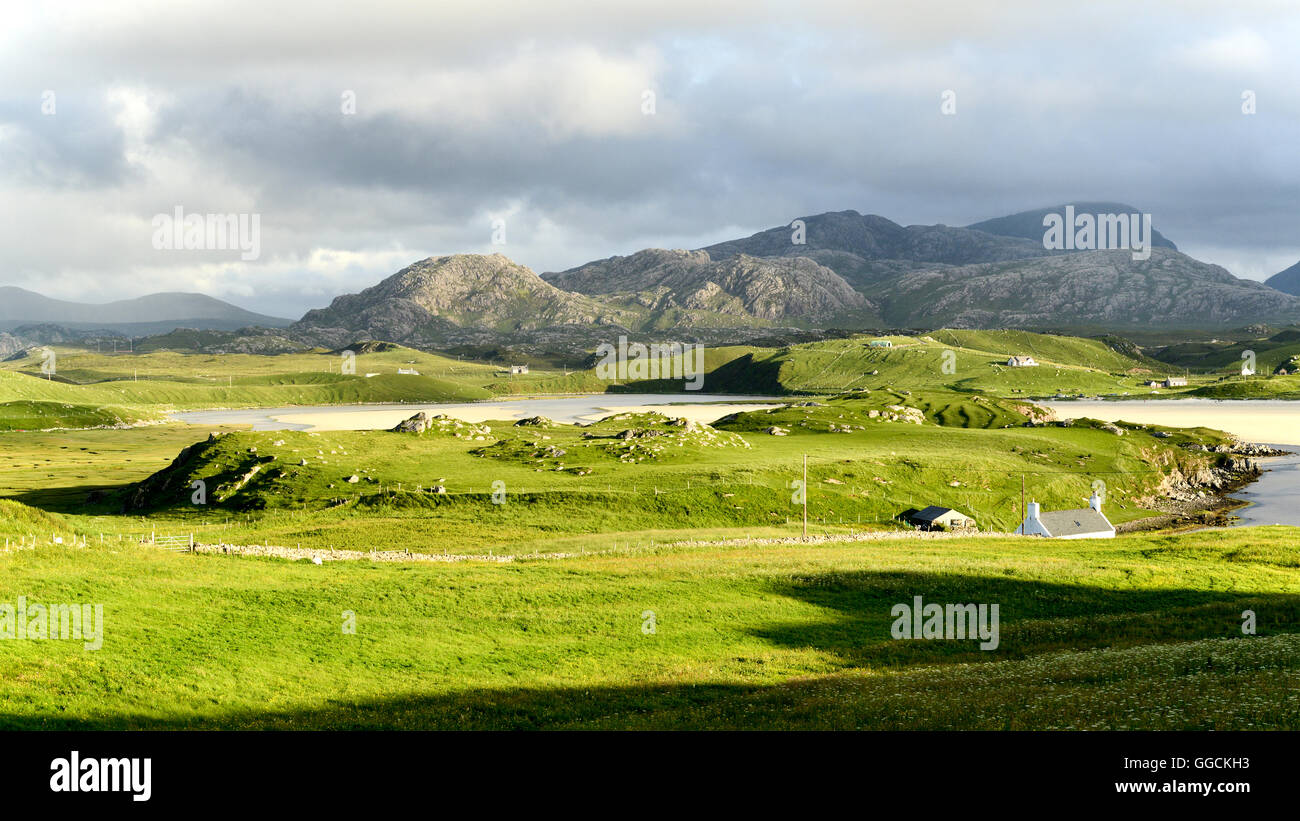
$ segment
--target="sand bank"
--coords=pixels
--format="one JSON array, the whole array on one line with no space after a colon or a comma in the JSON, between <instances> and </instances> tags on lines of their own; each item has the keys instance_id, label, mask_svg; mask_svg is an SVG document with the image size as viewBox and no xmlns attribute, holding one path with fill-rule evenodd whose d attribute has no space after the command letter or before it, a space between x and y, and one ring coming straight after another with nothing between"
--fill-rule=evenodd
<instances>
[{"instance_id":1,"label":"sand bank","mask_svg":"<svg viewBox=\"0 0 1300 821\"><path fill-rule=\"evenodd\" d=\"M1061 419L1088 417L1112 422L1121 420L1134 423L1179 427L1207 427L1231 433L1246 441L1271 444L1300 445L1300 402L1279 400L1235 400L1175 399L1168 400L1088 401L1041 402L1037 404L1052 408Z\"/></svg>"}]
</instances>

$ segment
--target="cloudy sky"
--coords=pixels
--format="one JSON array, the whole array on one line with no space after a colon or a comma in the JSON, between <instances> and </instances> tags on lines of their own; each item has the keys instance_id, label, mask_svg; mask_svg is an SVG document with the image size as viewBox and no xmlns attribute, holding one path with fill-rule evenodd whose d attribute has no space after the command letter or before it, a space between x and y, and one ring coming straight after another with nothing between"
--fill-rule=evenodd
<instances>
[{"instance_id":1,"label":"cloudy sky","mask_svg":"<svg viewBox=\"0 0 1300 821\"><path fill-rule=\"evenodd\" d=\"M663 0L652 2L239 2L11 3L0 6L0 282L75 300L104 301L158 291L200 291L258 311L295 317L432 254L499 251L541 273L651 246L696 247L829 210L851 209L912 223L961 225L1020 210L1071 201L1119 200L1153 214L1154 224L1186 253L1261 280L1300 259L1300 10L1290 2L1021 2L726 2ZM156 250L154 220L179 206L187 213L259 214L261 255L245 262L238 250ZM955 92L955 114L941 111L945 91ZM494 219L503 221L505 244L493 244ZM1255 114L1242 113L1246 91L1254 92Z\"/></svg>"}]
</instances>

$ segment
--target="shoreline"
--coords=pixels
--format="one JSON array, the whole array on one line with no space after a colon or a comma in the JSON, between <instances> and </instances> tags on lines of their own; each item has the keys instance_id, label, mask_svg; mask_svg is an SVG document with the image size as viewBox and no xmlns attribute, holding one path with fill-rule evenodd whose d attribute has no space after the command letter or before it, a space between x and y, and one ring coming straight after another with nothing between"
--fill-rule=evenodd
<instances>
[{"instance_id":1,"label":"shoreline","mask_svg":"<svg viewBox=\"0 0 1300 821\"><path fill-rule=\"evenodd\" d=\"M1037 406L1052 410L1060 418L1092 418L1107 422L1119 421L1173 428L1208 428L1226 432L1242 440L1300 447L1300 401L1272 399L1219 399L1185 398L1181 399L1072 400L1036 401Z\"/></svg>"}]
</instances>

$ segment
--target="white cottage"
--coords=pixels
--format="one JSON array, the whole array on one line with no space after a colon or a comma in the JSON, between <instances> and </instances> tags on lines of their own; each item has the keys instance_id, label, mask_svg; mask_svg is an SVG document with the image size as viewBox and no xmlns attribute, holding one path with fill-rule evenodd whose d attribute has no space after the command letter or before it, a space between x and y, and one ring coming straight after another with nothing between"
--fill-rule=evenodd
<instances>
[{"instance_id":1,"label":"white cottage","mask_svg":"<svg viewBox=\"0 0 1300 821\"><path fill-rule=\"evenodd\" d=\"M1075 539L1088 538L1113 538L1117 532L1101 510L1101 499L1095 491L1090 498L1088 508L1080 509L1043 512L1037 502L1027 504L1027 514L1023 523L1016 531L1016 535L1040 536L1050 538Z\"/></svg>"}]
</instances>

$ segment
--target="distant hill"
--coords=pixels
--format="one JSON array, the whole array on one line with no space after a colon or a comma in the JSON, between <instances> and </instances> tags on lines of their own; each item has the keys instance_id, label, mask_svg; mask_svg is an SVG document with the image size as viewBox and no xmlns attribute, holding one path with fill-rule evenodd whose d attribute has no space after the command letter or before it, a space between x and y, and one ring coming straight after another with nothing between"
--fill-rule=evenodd
<instances>
[{"instance_id":1,"label":"distant hill","mask_svg":"<svg viewBox=\"0 0 1300 821\"><path fill-rule=\"evenodd\" d=\"M310 311L290 329L296 336L332 346L347 344L364 336L416 346L468 341L476 335L500 338L521 332L533 332L553 326L612 326L624 321L634 322L637 315L553 286L528 269L500 254L484 255L463 254L429 258L412 264L362 292L336 297L328 308Z\"/></svg>"},{"instance_id":2,"label":"distant hill","mask_svg":"<svg viewBox=\"0 0 1300 821\"><path fill-rule=\"evenodd\" d=\"M1300 261L1295 264L1264 281L1266 285L1282 292L1294 295L1300 296Z\"/></svg>"},{"instance_id":3,"label":"distant hill","mask_svg":"<svg viewBox=\"0 0 1300 821\"><path fill-rule=\"evenodd\" d=\"M1296 369L1296 362L1300 357L1300 328L1283 329L1266 337L1238 340L1216 340L1212 342L1185 342L1164 347L1154 352L1155 358L1180 368L1238 373L1243 363L1243 355L1254 354L1257 372L1263 374L1274 373L1278 368Z\"/></svg>"},{"instance_id":4,"label":"distant hill","mask_svg":"<svg viewBox=\"0 0 1300 821\"><path fill-rule=\"evenodd\" d=\"M1014 327L1102 332L1160 328L1225 328L1264 322L1286 325L1300 320L1300 300L1184 255L1153 229L1153 253L1149 260L1134 260L1128 251L1046 251L1042 246L1042 215L1054 209L1038 209L961 228L942 226L902 226L882 217L845 211L803 217L805 244L792 243L792 227L782 226L701 249L716 260L734 254L806 257L836 272L869 299L880 320L874 327L911 328L957 327L978 328ZM1077 213L1130 213L1138 210L1118 202L1076 202Z\"/></svg>"},{"instance_id":5,"label":"distant hill","mask_svg":"<svg viewBox=\"0 0 1300 821\"><path fill-rule=\"evenodd\" d=\"M987 232L938 225L905 227L884 217L849 210L801 217L804 227L804 243L796 245L792 240L793 229L787 225L765 230L745 238L718 243L701 249L715 259L723 259L740 254L763 257L782 256L805 256L819 261L823 252L833 255L850 255L862 261L889 260L904 260L915 263L937 263L958 265L1045 256L1051 253L1042 247L1041 228L1036 241L1000 236Z\"/></svg>"},{"instance_id":6,"label":"distant hill","mask_svg":"<svg viewBox=\"0 0 1300 821\"><path fill-rule=\"evenodd\" d=\"M1141 213L1140 209L1122 203L1108 202L1077 202L1026 211L973 224L967 228L1001 236L1030 239L1041 243L1045 231L1043 220L1048 213L1064 214L1067 205L1073 205L1076 214L1126 214ZM1177 250L1176 245L1152 228L1152 246Z\"/></svg>"},{"instance_id":7,"label":"distant hill","mask_svg":"<svg viewBox=\"0 0 1300 821\"><path fill-rule=\"evenodd\" d=\"M784 225L691 251L649 248L626 256L615 256L541 276L500 254L438 256L416 262L362 292L338 297L326 308L308 312L286 332L296 342L334 347L374 338L419 347L475 351L499 347L568 357L623 333L726 345L809 332L829 338L853 329L1022 328L1097 334L1186 329L1209 331L1269 323L1284 327L1300 321L1300 299L1184 255L1154 229L1151 258L1138 260L1128 251L1050 251L1042 247L1042 215L1059 208L1023 212L965 227L901 225L881 216L846 210L801 217L796 226ZM1079 213L1133 213L1138 209L1114 202L1076 202Z\"/></svg>"},{"instance_id":8,"label":"distant hill","mask_svg":"<svg viewBox=\"0 0 1300 821\"><path fill-rule=\"evenodd\" d=\"M1026 328L1057 328L1100 327L1119 330L1162 327L1234 327L1249 322L1288 322L1300 317L1300 299L1279 292L1254 281L1237 279L1221 267L1200 262L1172 249L1158 248L1147 261L1135 261L1127 251L1092 251L1058 255L1042 259L936 269L908 274L880 284L887 322L920 327L953 326L971 328L1019 327Z\"/></svg>"},{"instance_id":9,"label":"distant hill","mask_svg":"<svg viewBox=\"0 0 1300 821\"><path fill-rule=\"evenodd\" d=\"M101 304L75 302L55 299L15 286L0 286L0 330L12 330L22 325L51 324L74 330L100 328L128 333L161 333L180 327L198 329L233 330L249 326L286 327L292 320L255 313L217 299L197 293L159 293Z\"/></svg>"},{"instance_id":10,"label":"distant hill","mask_svg":"<svg viewBox=\"0 0 1300 821\"><path fill-rule=\"evenodd\" d=\"M707 251L649 249L626 257L612 257L544 278L559 287L604 299L632 311L644 312L640 325L658 328L712 326L735 324L780 323L797 325L827 321L879 320L873 304L836 272L807 257L762 258L742 253L723 260L713 260Z\"/></svg>"}]
</instances>

